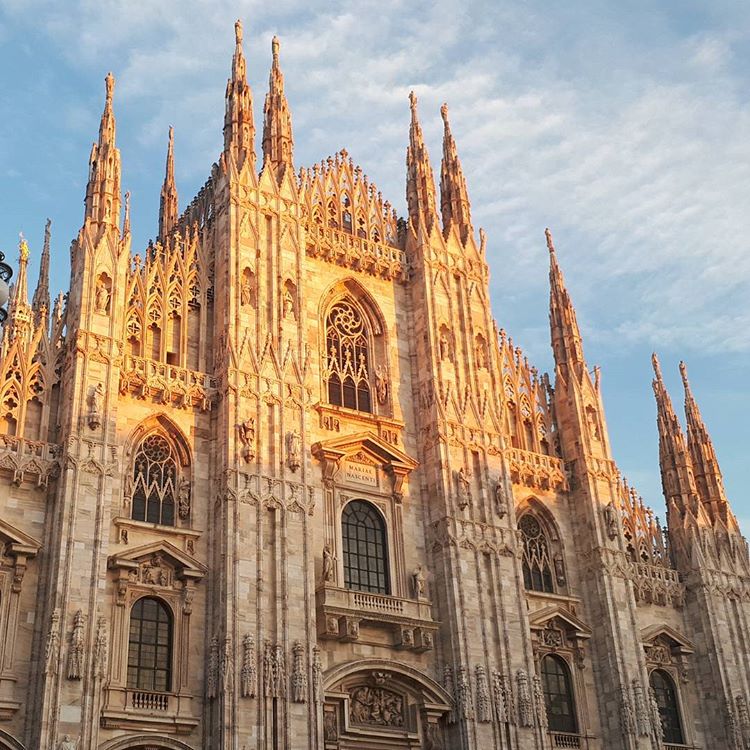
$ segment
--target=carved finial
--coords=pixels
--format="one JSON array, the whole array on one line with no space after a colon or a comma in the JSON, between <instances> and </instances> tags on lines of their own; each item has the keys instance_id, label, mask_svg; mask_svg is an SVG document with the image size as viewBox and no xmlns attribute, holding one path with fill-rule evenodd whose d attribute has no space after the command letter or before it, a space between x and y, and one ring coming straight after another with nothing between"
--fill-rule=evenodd
<instances>
[{"instance_id":1,"label":"carved finial","mask_svg":"<svg viewBox=\"0 0 750 750\"><path fill-rule=\"evenodd\" d=\"M680 361L679 368L681 375L684 387L687 392L690 388L688 378L686 365L684 361Z\"/></svg>"},{"instance_id":2,"label":"carved finial","mask_svg":"<svg viewBox=\"0 0 750 750\"><path fill-rule=\"evenodd\" d=\"M274 60L278 60L280 46L280 42L278 36L274 35L271 43L272 53Z\"/></svg>"},{"instance_id":3,"label":"carved finial","mask_svg":"<svg viewBox=\"0 0 750 750\"><path fill-rule=\"evenodd\" d=\"M652 354L652 365L657 379L660 383L662 380L662 374L659 360L657 355L654 351Z\"/></svg>"},{"instance_id":4,"label":"carved finial","mask_svg":"<svg viewBox=\"0 0 750 750\"><path fill-rule=\"evenodd\" d=\"M28 245L26 239L21 231L19 234L19 261L27 261L30 253Z\"/></svg>"},{"instance_id":5,"label":"carved finial","mask_svg":"<svg viewBox=\"0 0 750 750\"><path fill-rule=\"evenodd\" d=\"M236 44L241 45L243 41L243 28L241 20L237 19L235 23L235 30Z\"/></svg>"},{"instance_id":6,"label":"carved finial","mask_svg":"<svg viewBox=\"0 0 750 750\"><path fill-rule=\"evenodd\" d=\"M440 110L442 118L446 126L448 126L448 107L447 103L443 103Z\"/></svg>"},{"instance_id":7,"label":"carved finial","mask_svg":"<svg viewBox=\"0 0 750 750\"><path fill-rule=\"evenodd\" d=\"M555 251L551 232L549 228L545 228L545 234L547 246L550 253L554 253Z\"/></svg>"},{"instance_id":8,"label":"carved finial","mask_svg":"<svg viewBox=\"0 0 750 750\"><path fill-rule=\"evenodd\" d=\"M417 102L417 97L414 91L412 90L409 94L410 107L413 112L416 110Z\"/></svg>"},{"instance_id":9,"label":"carved finial","mask_svg":"<svg viewBox=\"0 0 750 750\"><path fill-rule=\"evenodd\" d=\"M105 78L106 96L106 102L111 103L113 96L115 81L113 74L110 71Z\"/></svg>"}]
</instances>

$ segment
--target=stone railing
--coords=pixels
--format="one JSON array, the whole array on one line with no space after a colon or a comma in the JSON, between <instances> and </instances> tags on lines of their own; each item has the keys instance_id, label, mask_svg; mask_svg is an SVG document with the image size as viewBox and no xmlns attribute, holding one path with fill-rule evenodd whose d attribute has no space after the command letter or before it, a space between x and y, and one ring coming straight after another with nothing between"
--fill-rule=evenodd
<instances>
[{"instance_id":1,"label":"stone railing","mask_svg":"<svg viewBox=\"0 0 750 750\"><path fill-rule=\"evenodd\" d=\"M402 282L408 280L408 265L405 251L387 244L374 242L366 238L344 231L310 222L307 227L307 255L321 258L325 260L351 269L387 279L394 279Z\"/></svg>"},{"instance_id":2,"label":"stone railing","mask_svg":"<svg viewBox=\"0 0 750 750\"><path fill-rule=\"evenodd\" d=\"M62 449L58 444L28 440L24 438L7 435L0 435L0 470L10 471L12 475L12 481L18 485L25 481L34 481L39 487L46 487L50 478L54 478L59 468L57 459Z\"/></svg>"},{"instance_id":3,"label":"stone railing","mask_svg":"<svg viewBox=\"0 0 750 750\"><path fill-rule=\"evenodd\" d=\"M169 694L147 691L132 691L130 704L133 709L153 711L169 711Z\"/></svg>"},{"instance_id":4,"label":"stone railing","mask_svg":"<svg viewBox=\"0 0 750 750\"><path fill-rule=\"evenodd\" d=\"M555 748L580 748L582 747L580 735L567 733L551 732L552 746Z\"/></svg>"},{"instance_id":5,"label":"stone railing","mask_svg":"<svg viewBox=\"0 0 750 750\"><path fill-rule=\"evenodd\" d=\"M679 573L671 568L654 564L633 562L630 566L630 578L633 582L636 601L640 603L679 607L683 606L685 594L685 586L680 580Z\"/></svg>"},{"instance_id":6,"label":"stone railing","mask_svg":"<svg viewBox=\"0 0 750 750\"><path fill-rule=\"evenodd\" d=\"M393 597L362 592L353 592L353 602L355 607L364 611L392 612L398 614L403 614L404 608L404 601Z\"/></svg>"},{"instance_id":7,"label":"stone railing","mask_svg":"<svg viewBox=\"0 0 750 750\"><path fill-rule=\"evenodd\" d=\"M216 379L202 372L195 371L144 358L125 355L120 373L120 393L125 394L129 392L140 398L151 397L161 403L187 409L197 407L204 411L210 410L216 390Z\"/></svg>"},{"instance_id":8,"label":"stone railing","mask_svg":"<svg viewBox=\"0 0 750 750\"><path fill-rule=\"evenodd\" d=\"M504 451L509 468L511 479L514 483L541 490L565 490L567 486L566 476L562 460L556 457L515 448L509 448Z\"/></svg>"}]
</instances>

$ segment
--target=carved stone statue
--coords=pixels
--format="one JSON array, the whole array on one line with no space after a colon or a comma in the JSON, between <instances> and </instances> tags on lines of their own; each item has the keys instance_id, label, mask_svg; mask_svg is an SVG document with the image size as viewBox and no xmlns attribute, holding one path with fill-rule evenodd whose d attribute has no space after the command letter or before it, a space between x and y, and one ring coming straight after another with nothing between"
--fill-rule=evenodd
<instances>
[{"instance_id":1,"label":"carved stone statue","mask_svg":"<svg viewBox=\"0 0 750 750\"><path fill-rule=\"evenodd\" d=\"M238 425L238 431L240 440L243 445L242 454L246 462L251 462L255 456L255 418L249 417Z\"/></svg>"},{"instance_id":2,"label":"carved stone statue","mask_svg":"<svg viewBox=\"0 0 750 750\"><path fill-rule=\"evenodd\" d=\"M180 518L185 519L189 517L190 511L190 491L191 487L188 479L184 478L180 480L178 499L178 512Z\"/></svg>"},{"instance_id":3,"label":"carved stone statue","mask_svg":"<svg viewBox=\"0 0 750 750\"><path fill-rule=\"evenodd\" d=\"M294 298L290 290L288 288L284 290L283 299L283 318L295 318L295 307Z\"/></svg>"},{"instance_id":4,"label":"carved stone statue","mask_svg":"<svg viewBox=\"0 0 750 750\"><path fill-rule=\"evenodd\" d=\"M336 556L334 555L332 547L330 543L325 543L323 551L323 582L330 582L334 580L335 574L335 570Z\"/></svg>"},{"instance_id":5,"label":"carved stone statue","mask_svg":"<svg viewBox=\"0 0 750 750\"><path fill-rule=\"evenodd\" d=\"M101 314L105 314L109 312L110 293L106 283L102 277L97 282L95 292L95 311Z\"/></svg>"},{"instance_id":6,"label":"carved stone statue","mask_svg":"<svg viewBox=\"0 0 750 750\"><path fill-rule=\"evenodd\" d=\"M240 292L241 306L251 306L253 303L253 289L251 281L249 278L245 277L242 282Z\"/></svg>"},{"instance_id":7,"label":"carved stone statue","mask_svg":"<svg viewBox=\"0 0 750 750\"><path fill-rule=\"evenodd\" d=\"M382 405L386 403L388 391L388 384L383 367L379 363L376 368L376 392L378 403Z\"/></svg>"},{"instance_id":8,"label":"carved stone statue","mask_svg":"<svg viewBox=\"0 0 750 750\"><path fill-rule=\"evenodd\" d=\"M422 566L419 564L412 574L412 591L415 599L422 599L425 595L425 577Z\"/></svg>"},{"instance_id":9,"label":"carved stone statue","mask_svg":"<svg viewBox=\"0 0 750 750\"><path fill-rule=\"evenodd\" d=\"M287 434L287 464L291 471L295 472L301 467L301 437L298 431L296 430Z\"/></svg>"},{"instance_id":10,"label":"carved stone statue","mask_svg":"<svg viewBox=\"0 0 750 750\"><path fill-rule=\"evenodd\" d=\"M486 351L484 342L481 340L477 340L475 346L475 357L476 365L478 369L486 369L487 366Z\"/></svg>"},{"instance_id":11,"label":"carved stone statue","mask_svg":"<svg viewBox=\"0 0 750 750\"><path fill-rule=\"evenodd\" d=\"M102 417L102 409L104 394L104 389L102 383L97 383L92 390L89 396L88 401L89 410L88 417L88 423L91 429L96 429L101 425Z\"/></svg>"},{"instance_id":12,"label":"carved stone statue","mask_svg":"<svg viewBox=\"0 0 750 750\"><path fill-rule=\"evenodd\" d=\"M616 513L612 502L604 507L603 512L605 520L607 534L610 540L614 540L617 536L617 526Z\"/></svg>"},{"instance_id":13,"label":"carved stone statue","mask_svg":"<svg viewBox=\"0 0 750 750\"><path fill-rule=\"evenodd\" d=\"M84 650L84 615L80 609L75 613L73 629L71 634L70 647L68 658L68 679L81 679L83 674Z\"/></svg>"},{"instance_id":14,"label":"carved stone statue","mask_svg":"<svg viewBox=\"0 0 750 750\"><path fill-rule=\"evenodd\" d=\"M73 740L69 734L65 734L59 746L59 750L77 750L78 744L78 740Z\"/></svg>"},{"instance_id":15,"label":"carved stone statue","mask_svg":"<svg viewBox=\"0 0 750 750\"><path fill-rule=\"evenodd\" d=\"M446 332L442 331L440 335L439 343L439 347L440 359L443 361L452 359L451 358L450 342Z\"/></svg>"},{"instance_id":16,"label":"carved stone statue","mask_svg":"<svg viewBox=\"0 0 750 750\"><path fill-rule=\"evenodd\" d=\"M458 494L458 503L460 508L464 509L469 505L471 498L470 476L466 468L462 466L456 473L456 477Z\"/></svg>"},{"instance_id":17,"label":"carved stone statue","mask_svg":"<svg viewBox=\"0 0 750 750\"><path fill-rule=\"evenodd\" d=\"M507 503L504 488L501 482L499 480L495 486L494 494L496 511L497 515L502 519L507 513Z\"/></svg>"}]
</instances>

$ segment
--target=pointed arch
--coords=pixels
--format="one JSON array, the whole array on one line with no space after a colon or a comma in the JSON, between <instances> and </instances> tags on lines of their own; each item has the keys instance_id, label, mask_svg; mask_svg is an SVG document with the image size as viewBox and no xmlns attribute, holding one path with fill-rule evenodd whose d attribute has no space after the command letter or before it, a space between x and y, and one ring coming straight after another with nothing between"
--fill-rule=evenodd
<instances>
[{"instance_id":1,"label":"pointed arch","mask_svg":"<svg viewBox=\"0 0 750 750\"><path fill-rule=\"evenodd\" d=\"M557 593L567 585L560 533L553 515L546 506L534 497L529 497L516 507L516 515L519 530L521 534L523 547L522 567L526 590L548 593Z\"/></svg>"}]
</instances>

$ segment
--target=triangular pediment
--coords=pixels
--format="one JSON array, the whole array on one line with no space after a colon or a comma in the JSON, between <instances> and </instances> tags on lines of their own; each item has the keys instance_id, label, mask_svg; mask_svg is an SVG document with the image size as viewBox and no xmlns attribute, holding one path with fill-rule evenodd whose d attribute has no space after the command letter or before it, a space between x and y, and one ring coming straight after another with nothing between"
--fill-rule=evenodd
<instances>
[{"instance_id":1,"label":"triangular pediment","mask_svg":"<svg viewBox=\"0 0 750 750\"><path fill-rule=\"evenodd\" d=\"M569 611L557 604L554 604L529 613L529 620L531 629L535 630L543 628L552 620L559 620L568 630L573 632L577 638L587 638L591 637L592 632L589 627Z\"/></svg>"},{"instance_id":2,"label":"triangular pediment","mask_svg":"<svg viewBox=\"0 0 750 750\"><path fill-rule=\"evenodd\" d=\"M135 568L141 565L145 560L152 560L158 556L181 577L202 578L207 571L207 567L197 560L166 540L160 540L155 542L125 550L117 554L110 556L108 563L109 568Z\"/></svg>"},{"instance_id":3,"label":"triangular pediment","mask_svg":"<svg viewBox=\"0 0 750 750\"><path fill-rule=\"evenodd\" d=\"M374 461L375 463L401 469L407 473L418 466L418 462L407 454L399 450L372 432L367 431L352 435L335 438L317 443L311 447L315 456L326 456L330 458L345 459L359 454Z\"/></svg>"},{"instance_id":4,"label":"triangular pediment","mask_svg":"<svg viewBox=\"0 0 750 750\"><path fill-rule=\"evenodd\" d=\"M14 555L23 554L30 557L36 555L42 544L32 537L28 535L1 519L0 520L0 541L8 546L10 553Z\"/></svg>"},{"instance_id":5,"label":"triangular pediment","mask_svg":"<svg viewBox=\"0 0 750 750\"><path fill-rule=\"evenodd\" d=\"M673 628L665 624L660 624L647 627L641 630L641 637L642 643L646 646L650 646L659 638L669 641L673 648L677 648L683 653L694 653L694 645Z\"/></svg>"}]
</instances>

